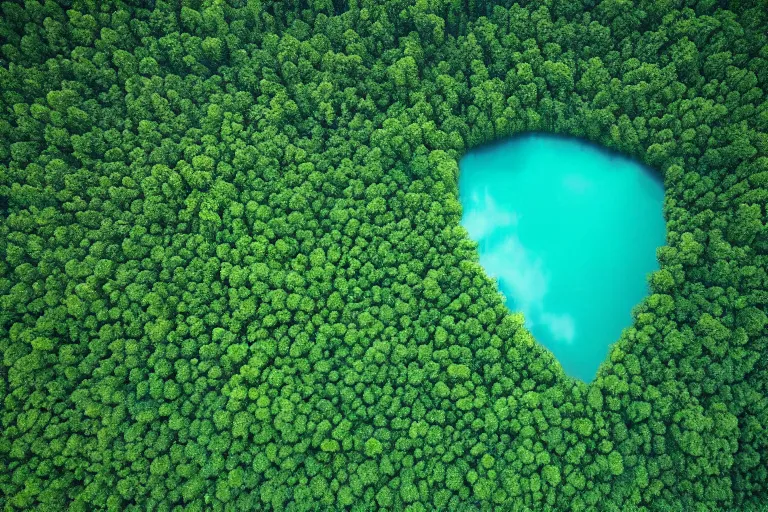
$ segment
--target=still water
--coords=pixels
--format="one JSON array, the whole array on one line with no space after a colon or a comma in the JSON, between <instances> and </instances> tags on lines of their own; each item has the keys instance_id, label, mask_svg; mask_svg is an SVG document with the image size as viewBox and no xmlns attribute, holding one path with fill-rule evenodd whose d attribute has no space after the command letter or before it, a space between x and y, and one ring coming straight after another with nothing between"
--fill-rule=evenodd
<instances>
[{"instance_id":1,"label":"still water","mask_svg":"<svg viewBox=\"0 0 768 512\"><path fill-rule=\"evenodd\" d=\"M469 152L460 162L459 194L463 209L462 224L477 243L481 263L489 276L495 277L511 311L523 311L529 331L560 360L566 373L588 382L593 379L611 344L618 340L621 330L631 324L631 309L648 294L646 275L657 268L656 248L665 244L665 223L662 212L664 187L653 171L636 162L580 140L539 134L529 134Z\"/></svg>"}]
</instances>

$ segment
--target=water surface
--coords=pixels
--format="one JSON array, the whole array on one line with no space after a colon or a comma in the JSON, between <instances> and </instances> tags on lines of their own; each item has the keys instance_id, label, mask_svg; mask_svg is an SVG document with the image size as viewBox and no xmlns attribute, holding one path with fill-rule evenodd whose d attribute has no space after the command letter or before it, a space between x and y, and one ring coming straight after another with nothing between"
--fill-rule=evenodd
<instances>
[{"instance_id":1,"label":"water surface","mask_svg":"<svg viewBox=\"0 0 768 512\"><path fill-rule=\"evenodd\" d=\"M592 380L600 364L607 356L609 345L617 341L622 330L631 324L631 309L648 294L646 275L657 268L656 248L665 244L665 224L662 212L663 186L653 171L632 160L578 139L538 134L530 134L471 151L460 162L459 192L463 210L462 224L478 244L480 262L490 277L495 276L511 310L524 312L527 326L536 338L555 354L567 374L588 381Z\"/></svg>"}]
</instances>

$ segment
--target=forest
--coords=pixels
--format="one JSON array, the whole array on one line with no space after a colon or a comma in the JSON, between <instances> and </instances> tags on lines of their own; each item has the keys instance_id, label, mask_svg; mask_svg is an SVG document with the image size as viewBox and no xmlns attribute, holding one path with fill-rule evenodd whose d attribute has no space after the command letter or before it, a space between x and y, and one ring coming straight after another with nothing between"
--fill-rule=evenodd
<instances>
[{"instance_id":1,"label":"forest","mask_svg":"<svg viewBox=\"0 0 768 512\"><path fill-rule=\"evenodd\" d=\"M0 2L0 509L6 511L452 510L693 512L762 510L768 496L768 15L764 0L153 0L21 0ZM567 377L554 357L534 339L478 263L477 247L459 224L458 159L472 147L530 130L581 137L637 159L657 170L664 182L667 243L657 251L660 268L648 277L649 291L591 384Z\"/></svg>"}]
</instances>

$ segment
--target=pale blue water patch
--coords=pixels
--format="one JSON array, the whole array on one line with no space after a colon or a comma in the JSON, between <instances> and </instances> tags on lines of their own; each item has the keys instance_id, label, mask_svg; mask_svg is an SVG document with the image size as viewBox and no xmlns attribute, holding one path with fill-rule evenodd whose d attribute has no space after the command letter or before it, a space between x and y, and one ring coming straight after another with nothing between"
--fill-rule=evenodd
<instances>
[{"instance_id":1,"label":"pale blue water patch","mask_svg":"<svg viewBox=\"0 0 768 512\"><path fill-rule=\"evenodd\" d=\"M530 134L471 151L460 162L459 192L463 210L462 224L477 243L481 263L488 275L496 278L511 310L522 311L532 334L558 358L567 374L588 381L592 380L609 347L631 323L631 309L648 294L646 275L657 268L656 248L665 244L665 223L662 211L664 192L662 184L653 171L634 161L580 140L539 134Z\"/></svg>"}]
</instances>

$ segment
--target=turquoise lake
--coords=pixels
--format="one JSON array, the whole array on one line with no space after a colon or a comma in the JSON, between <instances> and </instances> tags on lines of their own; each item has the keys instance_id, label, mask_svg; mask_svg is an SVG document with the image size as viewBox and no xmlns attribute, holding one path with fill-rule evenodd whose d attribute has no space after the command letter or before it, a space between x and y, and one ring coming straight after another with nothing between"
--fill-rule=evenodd
<instances>
[{"instance_id":1,"label":"turquoise lake","mask_svg":"<svg viewBox=\"0 0 768 512\"><path fill-rule=\"evenodd\" d=\"M463 210L461 223L478 246L481 264L489 276L496 278L510 310L524 312L527 326L534 336L556 356L567 374L588 382L593 379L610 346L631 323L631 309L648 294L647 274L658 268L656 248L665 244L665 223L662 210L664 194L663 184L652 170L630 159L581 140L540 134L529 134L468 152L460 161L459 194Z\"/></svg>"}]
</instances>

